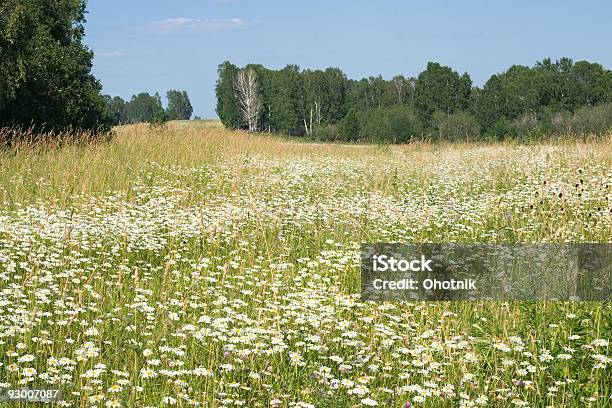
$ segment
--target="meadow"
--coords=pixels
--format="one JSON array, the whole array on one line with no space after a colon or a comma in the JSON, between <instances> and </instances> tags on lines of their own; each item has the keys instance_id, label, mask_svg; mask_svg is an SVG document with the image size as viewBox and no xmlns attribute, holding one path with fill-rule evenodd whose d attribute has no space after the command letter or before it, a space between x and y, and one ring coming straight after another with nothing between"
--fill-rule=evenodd
<instances>
[{"instance_id":1,"label":"meadow","mask_svg":"<svg viewBox=\"0 0 612 408\"><path fill-rule=\"evenodd\" d=\"M532 144L436 144L380 145L297 143L280 137L227 131L214 122L170 122L166 127L120 126L112 142L58 147L21 145L0 153L0 388L46 387L62 389L62 406L71 407L480 407L608 407L612 402L611 348L612 306L605 302L363 302L359 294L359 248L362 241L547 243L612 242L612 138Z\"/></svg>"}]
</instances>

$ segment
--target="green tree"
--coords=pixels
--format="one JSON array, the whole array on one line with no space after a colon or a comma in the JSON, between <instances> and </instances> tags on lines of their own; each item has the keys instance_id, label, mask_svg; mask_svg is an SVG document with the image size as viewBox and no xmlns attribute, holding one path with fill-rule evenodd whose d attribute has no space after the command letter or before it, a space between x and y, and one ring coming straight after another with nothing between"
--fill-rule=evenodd
<instances>
[{"instance_id":1,"label":"green tree","mask_svg":"<svg viewBox=\"0 0 612 408\"><path fill-rule=\"evenodd\" d=\"M474 141L480 139L480 125L474 116L466 112L456 112L449 115L443 112L435 112L432 118L432 127L436 130L433 134L435 140L458 141Z\"/></svg>"},{"instance_id":2,"label":"green tree","mask_svg":"<svg viewBox=\"0 0 612 408\"><path fill-rule=\"evenodd\" d=\"M380 75L375 77L364 78L358 81L348 81L349 86L347 100L348 109L363 110L374 109L382 107L385 105L385 94L387 85L383 78Z\"/></svg>"},{"instance_id":3,"label":"green tree","mask_svg":"<svg viewBox=\"0 0 612 408\"><path fill-rule=\"evenodd\" d=\"M322 111L323 123L330 124L336 124L344 117L347 111L346 103L347 81L346 75L338 68L327 68L324 72L324 79L326 83L326 101L324 104Z\"/></svg>"},{"instance_id":4,"label":"green tree","mask_svg":"<svg viewBox=\"0 0 612 408\"><path fill-rule=\"evenodd\" d=\"M328 96L328 91L324 72L320 70L313 71L308 70L301 72L302 82L302 95L303 103L300 105L302 114L302 120L307 135L312 134L313 126L324 124L323 107L327 104Z\"/></svg>"},{"instance_id":5,"label":"green tree","mask_svg":"<svg viewBox=\"0 0 612 408\"><path fill-rule=\"evenodd\" d=\"M127 103L120 97L116 96L112 97L108 95L104 95L104 99L111 118L112 124L116 125L128 123Z\"/></svg>"},{"instance_id":6,"label":"green tree","mask_svg":"<svg viewBox=\"0 0 612 408\"><path fill-rule=\"evenodd\" d=\"M550 58L537 62L532 70L532 74L536 85L538 101L537 102L537 109L541 111L541 108L546 107L552 112L557 112L567 110L573 110L576 106L574 105L572 95L577 94L577 83L571 79L570 75L573 64L572 60L568 58L563 58L553 63Z\"/></svg>"},{"instance_id":7,"label":"green tree","mask_svg":"<svg viewBox=\"0 0 612 408\"><path fill-rule=\"evenodd\" d=\"M370 141L379 142L405 143L421 133L421 123L416 113L409 106L395 105L395 106L372 109L359 112L360 130L360 135L362 139Z\"/></svg>"},{"instance_id":8,"label":"green tree","mask_svg":"<svg viewBox=\"0 0 612 408\"><path fill-rule=\"evenodd\" d=\"M13 126L33 127L37 130L63 130L69 128L80 128L105 131L110 127L110 118L106 113L105 103L100 93L101 85L91 73L93 53L83 44L85 16L85 0L3 0L0 4L0 126Z\"/></svg>"},{"instance_id":9,"label":"green tree","mask_svg":"<svg viewBox=\"0 0 612 408\"><path fill-rule=\"evenodd\" d=\"M415 84L414 98L417 111L421 114L422 118L428 121L434 112L439 111L450 114L456 111L466 110L468 108L471 89L471 79L467 73L460 75L449 67L443 66L437 63L429 62L425 70L419 74Z\"/></svg>"},{"instance_id":10,"label":"green tree","mask_svg":"<svg viewBox=\"0 0 612 408\"><path fill-rule=\"evenodd\" d=\"M216 111L221 121L226 128L233 129L238 129L241 125L241 121L238 100L234 89L236 77L238 72L238 68L230 62L226 61L218 66L218 77L215 88L217 99Z\"/></svg>"},{"instance_id":11,"label":"green tree","mask_svg":"<svg viewBox=\"0 0 612 408\"><path fill-rule=\"evenodd\" d=\"M186 120L190 119L193 112L193 109L190 100L186 91L171 90L167 92L168 105L166 111L166 115L169 120Z\"/></svg>"},{"instance_id":12,"label":"green tree","mask_svg":"<svg viewBox=\"0 0 612 408\"><path fill-rule=\"evenodd\" d=\"M482 88L471 88L471 79L467 73L461 75L452 69L433 62L415 79L397 75L387 82L380 75L351 81L337 68L301 71L296 65L289 65L281 70L271 70L259 65L250 64L245 67L257 73L257 92L262 98L258 122L264 130L298 135L307 134L323 139L334 139L337 134L346 140L370 140L405 141L415 136L427 134L439 139L460 140L479 138L481 133L499 138L514 137L523 129L534 135L545 135L559 128L558 123L568 123L574 112L582 106L598 106L612 100L612 72L599 65L583 61L575 64L567 57L554 62L547 58L530 67L514 65L501 74L492 75ZM236 111L235 93L230 83L239 69L227 61L220 66L217 87L218 112L226 127L239 127L243 125ZM589 125L579 125L580 129L594 128L601 129L607 109L581 111L579 118Z\"/></svg>"},{"instance_id":13,"label":"green tree","mask_svg":"<svg viewBox=\"0 0 612 408\"><path fill-rule=\"evenodd\" d=\"M402 105L408 105L412 104L414 97L415 78L406 78L402 75L397 75L391 80L386 82L384 104L385 106Z\"/></svg>"},{"instance_id":14,"label":"green tree","mask_svg":"<svg viewBox=\"0 0 612 408\"><path fill-rule=\"evenodd\" d=\"M607 102L612 102L612 71L604 69L600 64L584 61L580 61L574 64L570 73L572 80L576 85L577 89L576 93L573 97L575 106L589 106Z\"/></svg>"},{"instance_id":15,"label":"green tree","mask_svg":"<svg viewBox=\"0 0 612 408\"><path fill-rule=\"evenodd\" d=\"M361 132L361 128L359 115L356 110L349 110L349 111L339 124L338 131L338 135L341 140L350 141L359 140Z\"/></svg>"},{"instance_id":16,"label":"green tree","mask_svg":"<svg viewBox=\"0 0 612 408\"><path fill-rule=\"evenodd\" d=\"M302 111L303 101L302 87L299 67L293 65L289 65L272 75L272 81L270 85L272 98L268 103L272 106L271 118L272 128L278 131L290 134L300 133L303 128L303 124L300 120Z\"/></svg>"},{"instance_id":17,"label":"green tree","mask_svg":"<svg viewBox=\"0 0 612 408\"><path fill-rule=\"evenodd\" d=\"M129 123L139 123L143 122L154 123L164 122L166 119L166 115L161 103L161 99L158 93L153 96L145 92L133 96L129 103L127 105L127 115Z\"/></svg>"},{"instance_id":18,"label":"green tree","mask_svg":"<svg viewBox=\"0 0 612 408\"><path fill-rule=\"evenodd\" d=\"M536 76L530 67L514 65L507 71L501 74L491 76L482 89L474 92L471 109L481 125L488 131L494 128L498 130L494 133L506 132L504 124L513 119L527 113L538 113L540 100ZM506 136L501 134L495 134L499 136Z\"/></svg>"}]
</instances>

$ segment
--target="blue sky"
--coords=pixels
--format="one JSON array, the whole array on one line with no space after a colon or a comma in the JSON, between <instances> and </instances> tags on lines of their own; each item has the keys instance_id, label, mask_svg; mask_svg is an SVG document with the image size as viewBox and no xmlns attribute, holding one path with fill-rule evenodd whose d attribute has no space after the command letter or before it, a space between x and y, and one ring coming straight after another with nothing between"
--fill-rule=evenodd
<instances>
[{"instance_id":1,"label":"blue sky","mask_svg":"<svg viewBox=\"0 0 612 408\"><path fill-rule=\"evenodd\" d=\"M85 42L96 52L93 73L102 81L105 93L129 99L133 93L144 91L165 93L169 89L187 90L194 106L194 114L206 118L216 117L214 89L217 65L227 59L239 65L259 63L272 68L280 68L291 62L305 68L340 67L351 79L380 74L387 79L397 74L416 77L429 61L436 61L462 72L469 72L475 84L482 85L492 73L503 71L513 64L531 65L544 57L559 58L564 56L598 62L612 69L612 1L593 1L536 0L486 1L312 0L308 1L276 0L89 0Z\"/></svg>"}]
</instances>

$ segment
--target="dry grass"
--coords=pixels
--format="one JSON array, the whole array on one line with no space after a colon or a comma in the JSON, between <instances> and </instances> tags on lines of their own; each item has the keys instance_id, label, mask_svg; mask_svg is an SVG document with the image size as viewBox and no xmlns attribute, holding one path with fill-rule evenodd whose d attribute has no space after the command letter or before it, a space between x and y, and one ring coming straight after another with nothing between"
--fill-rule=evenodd
<instances>
[{"instance_id":1,"label":"dry grass","mask_svg":"<svg viewBox=\"0 0 612 408\"><path fill-rule=\"evenodd\" d=\"M134 176L152 162L164 165L191 166L222 161L229 156L247 158L256 154L280 158L299 157L321 157L372 160L403 159L413 162L415 166L424 165L449 152L465 152L483 144L438 144L416 143L399 146L388 146L314 143L299 143L272 135L229 131L221 127L219 121L175 121L161 127L154 127L144 124L123 126L115 128L115 137L110 142L93 144L75 143L59 146L47 141L43 143L22 143L0 153L0 182L2 198L0 205L8 207L17 203L28 203L38 200L52 200L61 205L69 204L71 195L96 195L111 191L129 191ZM594 160L609 164L612 160L612 136L596 142L564 141L559 144L569 152L588 151ZM499 148L512 146L510 144L497 144ZM73 140L81 140L78 135Z\"/></svg>"}]
</instances>

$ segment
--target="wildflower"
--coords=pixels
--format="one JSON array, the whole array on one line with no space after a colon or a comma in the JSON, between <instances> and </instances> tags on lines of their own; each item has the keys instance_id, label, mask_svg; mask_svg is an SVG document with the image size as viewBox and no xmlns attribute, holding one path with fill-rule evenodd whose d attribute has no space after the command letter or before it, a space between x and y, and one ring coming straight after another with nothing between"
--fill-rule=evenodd
<instances>
[{"instance_id":1,"label":"wildflower","mask_svg":"<svg viewBox=\"0 0 612 408\"><path fill-rule=\"evenodd\" d=\"M361 399L361 403L366 406L377 406L378 404L379 403L375 400L368 398L364 398L366 399Z\"/></svg>"},{"instance_id":2,"label":"wildflower","mask_svg":"<svg viewBox=\"0 0 612 408\"><path fill-rule=\"evenodd\" d=\"M140 370L140 375L141 377L146 379L153 378L157 377L158 374L153 370L149 368L144 368Z\"/></svg>"},{"instance_id":3,"label":"wildflower","mask_svg":"<svg viewBox=\"0 0 612 408\"><path fill-rule=\"evenodd\" d=\"M121 392L123 388L119 385L117 384L115 384L110 387L109 386L108 392L116 393Z\"/></svg>"},{"instance_id":4,"label":"wildflower","mask_svg":"<svg viewBox=\"0 0 612 408\"><path fill-rule=\"evenodd\" d=\"M23 375L27 377L32 377L36 375L37 373L37 372L34 368L28 367L22 370Z\"/></svg>"},{"instance_id":5,"label":"wildflower","mask_svg":"<svg viewBox=\"0 0 612 408\"><path fill-rule=\"evenodd\" d=\"M31 362L35 360L35 358L34 356L30 354L25 354L27 355L24 355L17 360L20 362Z\"/></svg>"}]
</instances>

